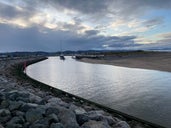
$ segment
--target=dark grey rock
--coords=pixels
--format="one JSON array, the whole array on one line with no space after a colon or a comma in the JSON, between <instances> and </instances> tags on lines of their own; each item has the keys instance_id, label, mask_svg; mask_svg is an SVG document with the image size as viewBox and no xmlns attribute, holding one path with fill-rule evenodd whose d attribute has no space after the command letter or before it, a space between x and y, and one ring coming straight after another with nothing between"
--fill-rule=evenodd
<instances>
[{"instance_id":1,"label":"dark grey rock","mask_svg":"<svg viewBox=\"0 0 171 128\"><path fill-rule=\"evenodd\" d=\"M0 109L0 123L5 123L11 119L11 112L7 109Z\"/></svg>"},{"instance_id":2,"label":"dark grey rock","mask_svg":"<svg viewBox=\"0 0 171 128\"><path fill-rule=\"evenodd\" d=\"M0 123L0 128L5 128L1 125Z\"/></svg>"},{"instance_id":3,"label":"dark grey rock","mask_svg":"<svg viewBox=\"0 0 171 128\"><path fill-rule=\"evenodd\" d=\"M91 120L87 122L82 125L81 128L111 128L106 122L98 121L93 121Z\"/></svg>"},{"instance_id":4,"label":"dark grey rock","mask_svg":"<svg viewBox=\"0 0 171 128\"><path fill-rule=\"evenodd\" d=\"M53 106L57 105L67 108L69 108L70 105L67 103L61 100L60 98L54 97L55 98L50 98L48 101L48 105Z\"/></svg>"},{"instance_id":5,"label":"dark grey rock","mask_svg":"<svg viewBox=\"0 0 171 128\"><path fill-rule=\"evenodd\" d=\"M30 127L36 128L34 127L41 128L48 128L49 126L49 120L46 118L42 118L34 122L32 126Z\"/></svg>"},{"instance_id":6,"label":"dark grey rock","mask_svg":"<svg viewBox=\"0 0 171 128\"><path fill-rule=\"evenodd\" d=\"M0 108L8 108L10 104L9 100L5 99L1 102Z\"/></svg>"},{"instance_id":7,"label":"dark grey rock","mask_svg":"<svg viewBox=\"0 0 171 128\"><path fill-rule=\"evenodd\" d=\"M50 127L51 128L64 128L63 124L59 123L52 123Z\"/></svg>"},{"instance_id":8,"label":"dark grey rock","mask_svg":"<svg viewBox=\"0 0 171 128\"><path fill-rule=\"evenodd\" d=\"M130 126L124 121L120 121L113 126L116 128L130 128Z\"/></svg>"},{"instance_id":9,"label":"dark grey rock","mask_svg":"<svg viewBox=\"0 0 171 128\"><path fill-rule=\"evenodd\" d=\"M27 103L23 104L20 108L21 111L25 112L29 110L29 109L33 109L37 107L38 107L38 105L33 103Z\"/></svg>"},{"instance_id":10,"label":"dark grey rock","mask_svg":"<svg viewBox=\"0 0 171 128\"><path fill-rule=\"evenodd\" d=\"M33 103L37 103L37 104L41 103L43 99L40 97L33 94L30 94L29 99L30 102Z\"/></svg>"},{"instance_id":11,"label":"dark grey rock","mask_svg":"<svg viewBox=\"0 0 171 128\"><path fill-rule=\"evenodd\" d=\"M69 128L78 128L79 126L76 120L76 116L73 111L67 110L69 109L63 109L62 111L61 109L58 115L59 118L61 123L64 124L64 127Z\"/></svg>"},{"instance_id":12,"label":"dark grey rock","mask_svg":"<svg viewBox=\"0 0 171 128\"><path fill-rule=\"evenodd\" d=\"M56 107L49 107L46 109L46 113L44 114L48 115L53 114L53 113L57 115L59 114L59 109Z\"/></svg>"},{"instance_id":13,"label":"dark grey rock","mask_svg":"<svg viewBox=\"0 0 171 128\"><path fill-rule=\"evenodd\" d=\"M44 116L42 115L46 112L42 111L42 109L29 109L26 113L25 118L26 116L26 121L27 121L31 123L36 122L34 121L38 120Z\"/></svg>"},{"instance_id":14,"label":"dark grey rock","mask_svg":"<svg viewBox=\"0 0 171 128\"><path fill-rule=\"evenodd\" d=\"M23 104L24 103L19 101L19 102L14 101L10 101L9 110L11 111L19 109Z\"/></svg>"},{"instance_id":15,"label":"dark grey rock","mask_svg":"<svg viewBox=\"0 0 171 128\"><path fill-rule=\"evenodd\" d=\"M48 126L43 124L34 124L29 127L31 128L48 128Z\"/></svg>"},{"instance_id":16,"label":"dark grey rock","mask_svg":"<svg viewBox=\"0 0 171 128\"><path fill-rule=\"evenodd\" d=\"M52 114L47 117L49 121L50 125L52 123L58 123L59 121L59 120L56 114Z\"/></svg>"},{"instance_id":17,"label":"dark grey rock","mask_svg":"<svg viewBox=\"0 0 171 128\"><path fill-rule=\"evenodd\" d=\"M25 99L29 99L29 96L30 94L23 91L24 92L16 90L13 90L7 93L6 94L6 98L14 101L17 100L17 101L20 100Z\"/></svg>"},{"instance_id":18,"label":"dark grey rock","mask_svg":"<svg viewBox=\"0 0 171 128\"><path fill-rule=\"evenodd\" d=\"M76 117L77 121L80 126L86 122L90 121L89 120L89 118L87 114L78 114L80 115L76 115Z\"/></svg>"},{"instance_id":19,"label":"dark grey rock","mask_svg":"<svg viewBox=\"0 0 171 128\"><path fill-rule=\"evenodd\" d=\"M3 117L7 116L11 114L9 110L7 109L0 109L0 116Z\"/></svg>"},{"instance_id":20,"label":"dark grey rock","mask_svg":"<svg viewBox=\"0 0 171 128\"><path fill-rule=\"evenodd\" d=\"M6 124L10 125L15 124L24 124L25 121L23 117L14 117Z\"/></svg>"},{"instance_id":21,"label":"dark grey rock","mask_svg":"<svg viewBox=\"0 0 171 128\"><path fill-rule=\"evenodd\" d=\"M6 128L22 128L24 127L20 124L8 124L7 123Z\"/></svg>"},{"instance_id":22,"label":"dark grey rock","mask_svg":"<svg viewBox=\"0 0 171 128\"><path fill-rule=\"evenodd\" d=\"M15 116L20 116L22 117L26 114L23 112L19 111L15 111Z\"/></svg>"}]
</instances>

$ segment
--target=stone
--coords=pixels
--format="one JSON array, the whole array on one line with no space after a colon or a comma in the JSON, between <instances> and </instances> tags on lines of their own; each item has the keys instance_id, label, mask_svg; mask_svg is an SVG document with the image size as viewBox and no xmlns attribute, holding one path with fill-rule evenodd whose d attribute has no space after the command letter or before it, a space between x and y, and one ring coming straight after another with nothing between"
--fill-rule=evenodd
<instances>
[{"instance_id":1,"label":"stone","mask_svg":"<svg viewBox=\"0 0 171 128\"><path fill-rule=\"evenodd\" d=\"M11 111L19 109L23 104L23 102L10 101L9 110Z\"/></svg>"},{"instance_id":2,"label":"stone","mask_svg":"<svg viewBox=\"0 0 171 128\"><path fill-rule=\"evenodd\" d=\"M51 128L64 128L63 124L59 123L52 123L50 127Z\"/></svg>"},{"instance_id":3,"label":"stone","mask_svg":"<svg viewBox=\"0 0 171 128\"><path fill-rule=\"evenodd\" d=\"M59 118L61 123L64 124L64 127L69 128L78 128L79 126L76 120L76 116L73 111L72 111L68 109L63 109L62 111L61 109L58 115Z\"/></svg>"},{"instance_id":4,"label":"stone","mask_svg":"<svg viewBox=\"0 0 171 128\"><path fill-rule=\"evenodd\" d=\"M69 104L61 100L60 98L54 97L55 98L51 98L48 100L48 104L51 106L59 105L60 106L67 108L69 108Z\"/></svg>"},{"instance_id":5,"label":"stone","mask_svg":"<svg viewBox=\"0 0 171 128\"><path fill-rule=\"evenodd\" d=\"M86 122L90 121L89 120L89 118L87 114L78 114L80 115L76 115L76 117L77 121L80 126Z\"/></svg>"},{"instance_id":6,"label":"stone","mask_svg":"<svg viewBox=\"0 0 171 128\"><path fill-rule=\"evenodd\" d=\"M24 92L24 91L13 90L7 93L6 94L6 98L12 100L13 101L18 100L16 101L23 99L28 99L29 97L29 93Z\"/></svg>"},{"instance_id":7,"label":"stone","mask_svg":"<svg viewBox=\"0 0 171 128\"><path fill-rule=\"evenodd\" d=\"M111 128L106 122L98 121L93 121L91 120L87 122L82 125L81 128Z\"/></svg>"},{"instance_id":8,"label":"stone","mask_svg":"<svg viewBox=\"0 0 171 128\"><path fill-rule=\"evenodd\" d=\"M34 124L29 127L31 128L48 128L48 126L43 124Z\"/></svg>"},{"instance_id":9,"label":"stone","mask_svg":"<svg viewBox=\"0 0 171 128\"><path fill-rule=\"evenodd\" d=\"M52 114L47 117L49 121L49 123L58 123L59 121L59 120L56 114Z\"/></svg>"},{"instance_id":10,"label":"stone","mask_svg":"<svg viewBox=\"0 0 171 128\"><path fill-rule=\"evenodd\" d=\"M79 107L77 107L74 111L76 115L79 115L87 113L83 108Z\"/></svg>"},{"instance_id":11,"label":"stone","mask_svg":"<svg viewBox=\"0 0 171 128\"><path fill-rule=\"evenodd\" d=\"M0 128L5 128L1 125L0 123Z\"/></svg>"},{"instance_id":12,"label":"stone","mask_svg":"<svg viewBox=\"0 0 171 128\"><path fill-rule=\"evenodd\" d=\"M124 121L120 121L113 126L116 128L130 128L130 126Z\"/></svg>"},{"instance_id":13,"label":"stone","mask_svg":"<svg viewBox=\"0 0 171 128\"><path fill-rule=\"evenodd\" d=\"M18 116L24 117L23 116L26 114L23 112L19 111L15 111L15 115Z\"/></svg>"},{"instance_id":14,"label":"stone","mask_svg":"<svg viewBox=\"0 0 171 128\"><path fill-rule=\"evenodd\" d=\"M56 107L49 107L46 109L46 113L44 114L48 115L53 114L53 113L57 115L59 114L59 109Z\"/></svg>"},{"instance_id":15,"label":"stone","mask_svg":"<svg viewBox=\"0 0 171 128\"><path fill-rule=\"evenodd\" d=\"M43 99L40 97L33 94L30 94L29 99L30 102L33 103L37 103L37 104L41 103Z\"/></svg>"},{"instance_id":16,"label":"stone","mask_svg":"<svg viewBox=\"0 0 171 128\"><path fill-rule=\"evenodd\" d=\"M24 127L20 124L8 124L7 123L6 128L22 128Z\"/></svg>"},{"instance_id":17,"label":"stone","mask_svg":"<svg viewBox=\"0 0 171 128\"><path fill-rule=\"evenodd\" d=\"M33 109L39 106L37 105L39 104L30 103L26 103L22 105L20 109L21 111L25 112L29 110L29 109Z\"/></svg>"},{"instance_id":18,"label":"stone","mask_svg":"<svg viewBox=\"0 0 171 128\"><path fill-rule=\"evenodd\" d=\"M23 117L14 117L6 124L10 124L8 125L12 124L10 125L15 124L24 124L25 121Z\"/></svg>"},{"instance_id":19,"label":"stone","mask_svg":"<svg viewBox=\"0 0 171 128\"><path fill-rule=\"evenodd\" d=\"M38 120L43 117L44 111L43 111L40 109L29 109L26 113L25 118L26 116L26 121L30 122L31 123L36 122L34 121Z\"/></svg>"},{"instance_id":20,"label":"stone","mask_svg":"<svg viewBox=\"0 0 171 128\"><path fill-rule=\"evenodd\" d=\"M3 117L7 116L11 114L9 110L7 109L0 109L0 116Z\"/></svg>"},{"instance_id":21,"label":"stone","mask_svg":"<svg viewBox=\"0 0 171 128\"><path fill-rule=\"evenodd\" d=\"M49 120L46 118L42 118L38 120L33 123L31 127L33 128L37 127L38 128L48 128L49 126Z\"/></svg>"},{"instance_id":22,"label":"stone","mask_svg":"<svg viewBox=\"0 0 171 128\"><path fill-rule=\"evenodd\" d=\"M10 121L11 116L11 112L7 109L0 109L0 123L6 123L9 119Z\"/></svg>"},{"instance_id":23,"label":"stone","mask_svg":"<svg viewBox=\"0 0 171 128\"><path fill-rule=\"evenodd\" d=\"M0 108L8 108L10 104L9 100L5 99L1 102Z\"/></svg>"}]
</instances>

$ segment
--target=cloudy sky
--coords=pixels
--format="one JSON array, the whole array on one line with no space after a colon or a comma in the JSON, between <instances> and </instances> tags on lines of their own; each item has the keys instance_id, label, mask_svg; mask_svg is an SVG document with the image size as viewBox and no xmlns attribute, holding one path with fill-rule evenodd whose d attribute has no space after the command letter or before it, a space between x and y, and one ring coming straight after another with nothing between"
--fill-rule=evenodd
<instances>
[{"instance_id":1,"label":"cloudy sky","mask_svg":"<svg viewBox=\"0 0 171 128\"><path fill-rule=\"evenodd\" d=\"M0 52L23 51L59 51L62 43L62 50L111 50L152 49L150 48L160 49L171 48L171 0L11 0L0 0Z\"/></svg>"}]
</instances>

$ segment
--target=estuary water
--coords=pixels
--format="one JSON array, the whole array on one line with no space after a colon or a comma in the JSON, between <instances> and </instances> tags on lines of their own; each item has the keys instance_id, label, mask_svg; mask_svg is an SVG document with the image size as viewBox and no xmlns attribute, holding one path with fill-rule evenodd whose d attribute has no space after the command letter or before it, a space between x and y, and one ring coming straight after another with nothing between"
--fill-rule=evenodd
<instances>
[{"instance_id":1,"label":"estuary water","mask_svg":"<svg viewBox=\"0 0 171 128\"><path fill-rule=\"evenodd\" d=\"M130 68L121 67L108 65L96 64L92 64L81 62L75 60L70 57L66 57L65 61L59 59L59 57L49 57L48 59L31 65L27 67L27 74L32 78L54 87L95 102L125 113L153 123L161 125L166 127L171 128L171 73L159 71L142 69Z\"/></svg>"}]
</instances>

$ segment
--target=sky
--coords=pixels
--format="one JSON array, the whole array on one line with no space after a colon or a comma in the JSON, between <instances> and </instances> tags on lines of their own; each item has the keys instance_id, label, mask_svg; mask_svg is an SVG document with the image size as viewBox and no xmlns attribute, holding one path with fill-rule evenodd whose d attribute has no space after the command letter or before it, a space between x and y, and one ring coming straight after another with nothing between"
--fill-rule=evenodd
<instances>
[{"instance_id":1,"label":"sky","mask_svg":"<svg viewBox=\"0 0 171 128\"><path fill-rule=\"evenodd\" d=\"M0 0L0 52L29 51L42 51L53 52L63 50L75 50L73 51L82 50L136 50L140 49L144 50L149 49L171 49L171 0L11 0Z\"/></svg>"}]
</instances>

